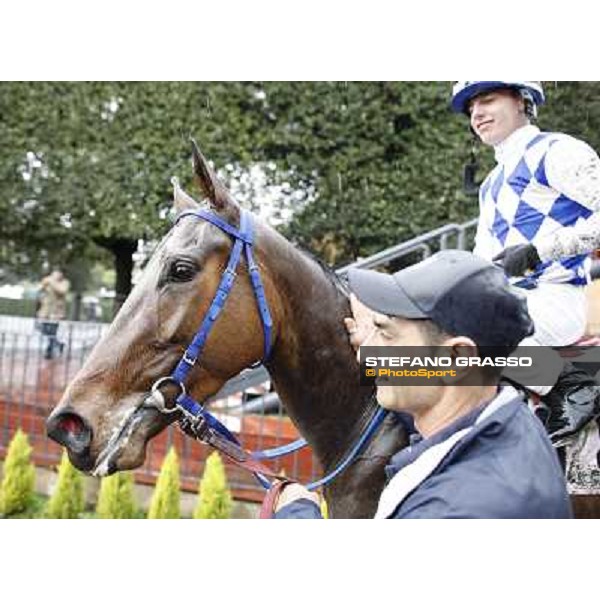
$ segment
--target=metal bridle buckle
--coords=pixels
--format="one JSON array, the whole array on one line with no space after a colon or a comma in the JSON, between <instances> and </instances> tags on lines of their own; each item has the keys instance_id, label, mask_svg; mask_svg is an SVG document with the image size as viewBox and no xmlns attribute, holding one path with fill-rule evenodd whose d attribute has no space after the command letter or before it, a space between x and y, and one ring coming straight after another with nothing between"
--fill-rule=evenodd
<instances>
[{"instance_id":1,"label":"metal bridle buckle","mask_svg":"<svg viewBox=\"0 0 600 600\"><path fill-rule=\"evenodd\" d=\"M179 411L180 407L176 404L172 407L168 407L165 397L159 388L166 383L170 383L179 387L180 391L180 395L186 395L186 390L184 384L174 379L173 377L167 376L159 379L152 385L151 392L144 402L144 406L152 407L164 414L170 414Z\"/></svg>"},{"instance_id":2,"label":"metal bridle buckle","mask_svg":"<svg viewBox=\"0 0 600 600\"><path fill-rule=\"evenodd\" d=\"M197 361L197 358L188 356L187 350L186 350L183 355L182 360L186 363L191 366L195 365Z\"/></svg>"},{"instance_id":3,"label":"metal bridle buckle","mask_svg":"<svg viewBox=\"0 0 600 600\"><path fill-rule=\"evenodd\" d=\"M205 418L201 415L195 416L184 411L183 416L179 421L178 424L181 430L185 433L201 441L207 441L208 439L213 437Z\"/></svg>"}]
</instances>

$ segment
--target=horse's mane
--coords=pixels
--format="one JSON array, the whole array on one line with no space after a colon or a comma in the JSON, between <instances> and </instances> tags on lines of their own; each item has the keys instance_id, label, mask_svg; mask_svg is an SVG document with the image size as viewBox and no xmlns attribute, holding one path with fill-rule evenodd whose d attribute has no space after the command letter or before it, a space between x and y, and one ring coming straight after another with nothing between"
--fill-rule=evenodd
<instances>
[{"instance_id":1,"label":"horse's mane","mask_svg":"<svg viewBox=\"0 0 600 600\"><path fill-rule=\"evenodd\" d=\"M316 255L309 249L298 244L293 246L303 255L318 266L332 286L346 298L350 296L350 291L346 279L339 276L332 267L327 264L322 258Z\"/></svg>"}]
</instances>

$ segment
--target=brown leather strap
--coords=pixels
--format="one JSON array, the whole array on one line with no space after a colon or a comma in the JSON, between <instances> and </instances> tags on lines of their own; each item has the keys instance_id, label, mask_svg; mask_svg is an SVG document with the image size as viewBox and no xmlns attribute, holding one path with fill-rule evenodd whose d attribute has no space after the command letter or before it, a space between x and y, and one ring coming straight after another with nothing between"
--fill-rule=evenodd
<instances>
[{"instance_id":1,"label":"brown leather strap","mask_svg":"<svg viewBox=\"0 0 600 600\"><path fill-rule=\"evenodd\" d=\"M261 506L259 517L261 519L270 519L273 517L277 503L284 488L289 484L294 482L288 480L276 480L266 494Z\"/></svg>"},{"instance_id":2,"label":"brown leather strap","mask_svg":"<svg viewBox=\"0 0 600 600\"><path fill-rule=\"evenodd\" d=\"M274 479L286 479L279 474L275 472L263 463L254 458L251 453L227 440L222 437L215 435L203 438L203 441L219 451L231 461L238 466L253 473L258 473Z\"/></svg>"},{"instance_id":3,"label":"brown leather strap","mask_svg":"<svg viewBox=\"0 0 600 600\"><path fill-rule=\"evenodd\" d=\"M232 462L243 469L275 479L282 479L281 475L275 472L263 463L254 458L251 453L240 446L227 439L222 435L215 431L207 427L205 423L201 424L198 428L191 427L189 422L179 422L180 427L184 433L212 447L220 452Z\"/></svg>"}]
</instances>

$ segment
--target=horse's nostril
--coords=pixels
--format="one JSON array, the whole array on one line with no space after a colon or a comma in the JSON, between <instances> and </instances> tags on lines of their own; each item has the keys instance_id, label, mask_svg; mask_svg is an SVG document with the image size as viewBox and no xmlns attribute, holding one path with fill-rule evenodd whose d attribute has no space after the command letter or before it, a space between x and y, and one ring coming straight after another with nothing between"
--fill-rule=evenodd
<instances>
[{"instance_id":1,"label":"horse's nostril","mask_svg":"<svg viewBox=\"0 0 600 600\"><path fill-rule=\"evenodd\" d=\"M75 415L68 414L62 417L57 425L57 427L64 429L68 433L77 436L83 431L84 427L83 423L81 418Z\"/></svg>"},{"instance_id":2,"label":"horse's nostril","mask_svg":"<svg viewBox=\"0 0 600 600\"><path fill-rule=\"evenodd\" d=\"M87 452L91 443L92 435L92 431L83 418L71 411L66 410L50 417L47 423L47 433L50 438L57 442L76 454L81 454Z\"/></svg>"}]
</instances>

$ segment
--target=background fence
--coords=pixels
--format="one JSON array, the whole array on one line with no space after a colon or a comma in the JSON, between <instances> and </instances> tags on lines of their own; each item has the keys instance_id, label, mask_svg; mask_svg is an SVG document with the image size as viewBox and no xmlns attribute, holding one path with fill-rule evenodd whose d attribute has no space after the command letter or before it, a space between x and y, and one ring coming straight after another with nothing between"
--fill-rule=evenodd
<instances>
[{"instance_id":1,"label":"background fence","mask_svg":"<svg viewBox=\"0 0 600 600\"><path fill-rule=\"evenodd\" d=\"M111 298L102 298L98 300L99 304L100 314L93 317L87 313L86 307L84 301L80 300L78 309L76 306L76 297L72 292L67 298L66 316L69 318L77 319L75 313L79 310L80 319L86 321L97 321L107 323L111 321L113 313L114 300ZM34 318L36 314L37 306L37 300L33 297L18 299L0 297L0 315L29 317Z\"/></svg>"}]
</instances>

